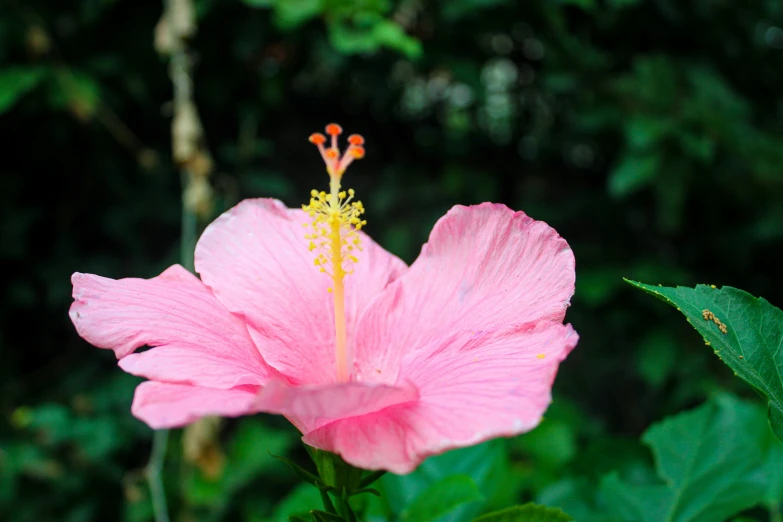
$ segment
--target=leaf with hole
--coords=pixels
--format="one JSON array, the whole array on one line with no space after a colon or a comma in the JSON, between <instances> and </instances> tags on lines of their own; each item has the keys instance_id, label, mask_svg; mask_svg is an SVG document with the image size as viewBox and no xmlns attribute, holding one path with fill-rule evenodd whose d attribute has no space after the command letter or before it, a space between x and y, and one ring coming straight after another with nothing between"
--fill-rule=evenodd
<instances>
[{"instance_id":1,"label":"leaf with hole","mask_svg":"<svg viewBox=\"0 0 783 522\"><path fill-rule=\"evenodd\" d=\"M724 362L741 378L758 390L768 401L770 425L777 437L783 441L783 353L783 312L762 298L756 298L741 290L730 287L717 288L706 285L699 285L694 288L684 287L673 288L649 285L627 280L631 285L657 297L678 309L704 338L707 343Z\"/></svg>"}]
</instances>

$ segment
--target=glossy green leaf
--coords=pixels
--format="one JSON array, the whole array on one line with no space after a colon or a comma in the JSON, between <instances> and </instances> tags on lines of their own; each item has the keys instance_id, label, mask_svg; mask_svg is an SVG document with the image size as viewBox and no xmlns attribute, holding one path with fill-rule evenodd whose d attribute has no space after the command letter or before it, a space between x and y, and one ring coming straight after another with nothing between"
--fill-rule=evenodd
<instances>
[{"instance_id":1,"label":"glossy green leaf","mask_svg":"<svg viewBox=\"0 0 783 522\"><path fill-rule=\"evenodd\" d=\"M9 67L0 72L0 114L10 109L21 96L39 84L44 77L46 71L41 67Z\"/></svg>"},{"instance_id":2,"label":"glossy green leaf","mask_svg":"<svg viewBox=\"0 0 783 522\"><path fill-rule=\"evenodd\" d=\"M465 475L451 475L435 483L420 494L400 516L400 520L404 522L431 522L451 512L457 507L470 502L480 500L482 496L473 480Z\"/></svg>"},{"instance_id":3,"label":"glossy green leaf","mask_svg":"<svg viewBox=\"0 0 783 522\"><path fill-rule=\"evenodd\" d=\"M681 311L717 354L737 375L757 389L768 399L770 424L777 437L783 440L783 376L781 372L783 365L783 312L762 298L756 298L741 290L730 287L717 288L706 285L699 285L695 288L681 287L674 288L654 286L631 281L627 281L632 285L663 300Z\"/></svg>"},{"instance_id":4,"label":"glossy green leaf","mask_svg":"<svg viewBox=\"0 0 783 522\"><path fill-rule=\"evenodd\" d=\"M617 473L610 474L602 481L601 492L609 511L623 520L633 520L643 522L709 522L724 520L762 501L764 496L766 481L765 464L770 437L763 409L754 404L724 394L693 410L679 414L654 425L641 438L652 449L661 484L631 484L621 479Z\"/></svg>"},{"instance_id":5,"label":"glossy green leaf","mask_svg":"<svg viewBox=\"0 0 783 522\"><path fill-rule=\"evenodd\" d=\"M560 509L548 507L531 503L520 506L516 506L484 515L474 520L474 522L567 522L575 520Z\"/></svg>"}]
</instances>

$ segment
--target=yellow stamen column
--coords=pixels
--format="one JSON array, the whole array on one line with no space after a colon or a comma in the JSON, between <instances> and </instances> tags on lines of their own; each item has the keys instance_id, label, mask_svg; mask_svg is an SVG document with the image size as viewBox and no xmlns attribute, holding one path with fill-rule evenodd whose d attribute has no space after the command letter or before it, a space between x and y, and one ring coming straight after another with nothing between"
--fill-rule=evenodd
<instances>
[{"instance_id":1,"label":"yellow stamen column","mask_svg":"<svg viewBox=\"0 0 783 522\"><path fill-rule=\"evenodd\" d=\"M310 141L317 145L326 165L330 180L330 192L311 191L310 203L302 208L314 219L307 225L312 230L304 236L310 241L308 250L316 252L315 266L332 278L332 286L328 289L333 295L335 334L335 349L336 381L347 382L351 380L353 363L347 340L344 278L353 272L353 265L358 262L357 253L362 251L359 231L366 223L360 216L365 213L361 201L353 201L354 191L341 192L341 180L346 168L355 160L364 157L363 138L357 134L348 137L349 147L341 158L336 137L343 131L338 125L331 124L325 129L331 137L331 147L325 148L327 138L318 132L310 136Z\"/></svg>"},{"instance_id":2,"label":"yellow stamen column","mask_svg":"<svg viewBox=\"0 0 783 522\"><path fill-rule=\"evenodd\" d=\"M332 291L333 295L335 330L335 353L337 382L348 382L351 376L350 366L352 362L347 349L347 345L344 280L345 272L343 268L342 250L343 244L340 216L340 201L338 196L340 189L340 176L332 174L330 178L330 198L329 203L332 214L330 218L330 236L331 252L333 270L332 274L333 284Z\"/></svg>"}]
</instances>

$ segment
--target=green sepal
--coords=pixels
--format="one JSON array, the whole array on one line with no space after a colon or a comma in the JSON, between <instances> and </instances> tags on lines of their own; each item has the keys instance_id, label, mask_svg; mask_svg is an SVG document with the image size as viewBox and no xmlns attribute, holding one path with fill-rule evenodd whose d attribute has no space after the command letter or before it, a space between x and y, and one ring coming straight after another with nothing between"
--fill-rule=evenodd
<instances>
[{"instance_id":1,"label":"green sepal","mask_svg":"<svg viewBox=\"0 0 783 522\"><path fill-rule=\"evenodd\" d=\"M321 478L297 464L290 459L281 456L275 455L270 452L269 455L283 462L300 478L306 482L320 488L324 483Z\"/></svg>"},{"instance_id":2,"label":"green sepal","mask_svg":"<svg viewBox=\"0 0 783 522\"><path fill-rule=\"evenodd\" d=\"M310 448L309 452L315 463L322 481L328 486L332 486L339 491L344 489L350 492L361 489L360 485L364 471L348 464L338 455L326 451Z\"/></svg>"},{"instance_id":3,"label":"green sepal","mask_svg":"<svg viewBox=\"0 0 783 522\"><path fill-rule=\"evenodd\" d=\"M362 489L356 490L350 493L349 495L350 497L365 493L369 493L374 495L378 497L382 496L381 495L379 491L373 488L364 488Z\"/></svg>"},{"instance_id":4,"label":"green sepal","mask_svg":"<svg viewBox=\"0 0 783 522\"><path fill-rule=\"evenodd\" d=\"M314 522L346 522L346 519L340 515L334 514L319 510L313 510L310 512Z\"/></svg>"},{"instance_id":5,"label":"green sepal","mask_svg":"<svg viewBox=\"0 0 783 522\"><path fill-rule=\"evenodd\" d=\"M345 488L343 488L339 497L338 512L349 522L357 522L357 518L355 514L348 501L349 497L351 496Z\"/></svg>"},{"instance_id":6,"label":"green sepal","mask_svg":"<svg viewBox=\"0 0 783 522\"><path fill-rule=\"evenodd\" d=\"M328 491L324 490L319 487L319 492L321 496L322 502L326 510L331 513L337 513L337 511L329 496Z\"/></svg>"},{"instance_id":7,"label":"green sepal","mask_svg":"<svg viewBox=\"0 0 783 522\"><path fill-rule=\"evenodd\" d=\"M359 490L363 490L372 484L386 474L386 470L377 470L372 472L371 472L363 478L361 480L358 485Z\"/></svg>"}]
</instances>

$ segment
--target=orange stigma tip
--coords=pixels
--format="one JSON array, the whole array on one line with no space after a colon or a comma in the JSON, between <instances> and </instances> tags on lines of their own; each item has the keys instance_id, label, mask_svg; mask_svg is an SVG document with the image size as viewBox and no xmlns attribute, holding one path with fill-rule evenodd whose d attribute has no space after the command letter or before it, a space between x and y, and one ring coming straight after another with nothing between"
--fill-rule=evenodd
<instances>
[{"instance_id":1,"label":"orange stigma tip","mask_svg":"<svg viewBox=\"0 0 783 522\"><path fill-rule=\"evenodd\" d=\"M309 140L312 143L318 145L323 145L326 141L326 137L322 134L318 133L314 133L310 135Z\"/></svg>"},{"instance_id":2,"label":"orange stigma tip","mask_svg":"<svg viewBox=\"0 0 783 522\"><path fill-rule=\"evenodd\" d=\"M326 133L332 136L336 136L342 133L343 131L340 125L332 123L326 126Z\"/></svg>"},{"instance_id":3,"label":"orange stigma tip","mask_svg":"<svg viewBox=\"0 0 783 522\"><path fill-rule=\"evenodd\" d=\"M354 145L359 146L364 144L365 142L364 138L360 135L356 134L352 134L354 135L349 136L348 141L351 145Z\"/></svg>"},{"instance_id":4,"label":"orange stigma tip","mask_svg":"<svg viewBox=\"0 0 783 522\"><path fill-rule=\"evenodd\" d=\"M365 150L364 147L358 146L352 146L349 150L355 159L359 159L363 158L365 154Z\"/></svg>"},{"instance_id":5,"label":"orange stigma tip","mask_svg":"<svg viewBox=\"0 0 783 522\"><path fill-rule=\"evenodd\" d=\"M327 158L332 159L334 159L338 157L338 153L336 149L331 148L327 150L326 153Z\"/></svg>"}]
</instances>

